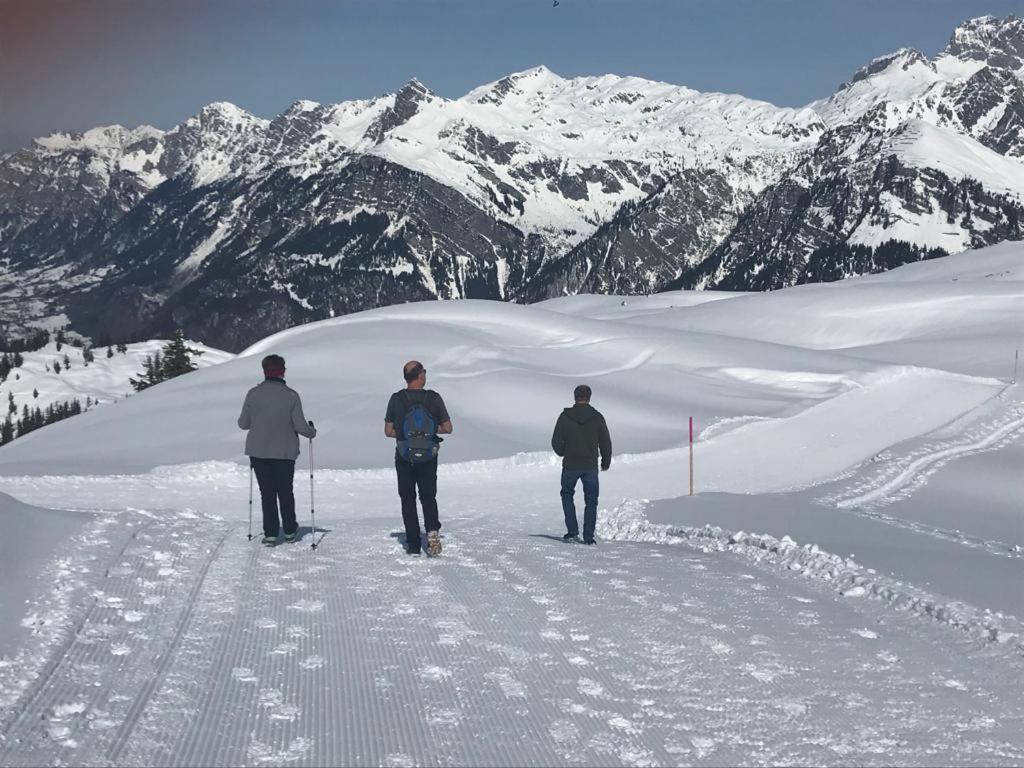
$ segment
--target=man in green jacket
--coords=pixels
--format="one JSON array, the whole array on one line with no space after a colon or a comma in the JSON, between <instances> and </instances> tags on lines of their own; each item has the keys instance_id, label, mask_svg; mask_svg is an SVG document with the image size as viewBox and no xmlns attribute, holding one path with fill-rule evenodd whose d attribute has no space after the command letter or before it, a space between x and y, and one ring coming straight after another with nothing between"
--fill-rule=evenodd
<instances>
[{"instance_id":1,"label":"man in green jacket","mask_svg":"<svg viewBox=\"0 0 1024 768\"><path fill-rule=\"evenodd\" d=\"M600 453L600 467L603 472L609 469L612 455L612 447L608 427L602 414L590 405L592 391L588 385L579 385L574 390L574 406L563 410L556 423L552 437L552 448L557 455L564 458L561 479L561 497L567 533L562 537L566 542L579 540L578 522L573 498L577 481L582 481L585 504L584 512L583 543L594 544L599 489L598 460Z\"/></svg>"}]
</instances>

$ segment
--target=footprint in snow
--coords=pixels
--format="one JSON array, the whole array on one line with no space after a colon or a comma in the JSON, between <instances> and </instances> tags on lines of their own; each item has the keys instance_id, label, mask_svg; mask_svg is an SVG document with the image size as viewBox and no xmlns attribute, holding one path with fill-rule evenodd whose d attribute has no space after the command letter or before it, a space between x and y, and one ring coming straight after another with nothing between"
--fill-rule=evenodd
<instances>
[{"instance_id":1,"label":"footprint in snow","mask_svg":"<svg viewBox=\"0 0 1024 768\"><path fill-rule=\"evenodd\" d=\"M611 718L607 721L608 725L613 728L630 733L638 733L639 731L635 724L626 718L620 715L618 715Z\"/></svg>"},{"instance_id":2,"label":"footprint in snow","mask_svg":"<svg viewBox=\"0 0 1024 768\"><path fill-rule=\"evenodd\" d=\"M293 642L284 642L279 644L269 653L273 655L289 655L298 650L298 645Z\"/></svg>"},{"instance_id":3,"label":"footprint in snow","mask_svg":"<svg viewBox=\"0 0 1024 768\"><path fill-rule=\"evenodd\" d=\"M301 710L296 706L285 702L283 698L283 694L278 689L262 689L259 693L258 705L267 710L269 717L273 720L280 720L293 721L298 719Z\"/></svg>"},{"instance_id":4,"label":"footprint in snow","mask_svg":"<svg viewBox=\"0 0 1024 768\"><path fill-rule=\"evenodd\" d=\"M690 739L698 759L702 759L712 753L716 747L716 742L713 738L696 736Z\"/></svg>"},{"instance_id":5,"label":"footprint in snow","mask_svg":"<svg viewBox=\"0 0 1024 768\"><path fill-rule=\"evenodd\" d=\"M778 700L773 705L780 709L789 716L796 717L806 714L808 707L805 703L795 700Z\"/></svg>"},{"instance_id":6,"label":"footprint in snow","mask_svg":"<svg viewBox=\"0 0 1024 768\"><path fill-rule=\"evenodd\" d=\"M427 723L433 727L456 727L462 720L462 715L458 710L450 709L435 709L427 712Z\"/></svg>"},{"instance_id":7,"label":"footprint in snow","mask_svg":"<svg viewBox=\"0 0 1024 768\"><path fill-rule=\"evenodd\" d=\"M549 732L553 740L561 744L566 744L578 741L579 737L579 729L575 724L568 720L557 720L550 725Z\"/></svg>"},{"instance_id":8,"label":"footprint in snow","mask_svg":"<svg viewBox=\"0 0 1024 768\"><path fill-rule=\"evenodd\" d=\"M269 618L261 618L255 621L255 626L260 629L275 629L278 625L276 620Z\"/></svg>"},{"instance_id":9,"label":"footprint in snow","mask_svg":"<svg viewBox=\"0 0 1024 768\"><path fill-rule=\"evenodd\" d=\"M131 653L131 648L123 643L118 643L110 646L110 654L117 656L123 656L127 655Z\"/></svg>"},{"instance_id":10,"label":"footprint in snow","mask_svg":"<svg viewBox=\"0 0 1024 768\"><path fill-rule=\"evenodd\" d=\"M865 628L851 630L852 633L866 639L878 639L879 635L873 631Z\"/></svg>"},{"instance_id":11,"label":"footprint in snow","mask_svg":"<svg viewBox=\"0 0 1024 768\"><path fill-rule=\"evenodd\" d=\"M260 741L254 741L247 747L247 755L249 760L256 763L277 765L298 760L305 756L311 749L314 743L311 739L299 737L291 741L286 749L275 750L272 746Z\"/></svg>"},{"instance_id":12,"label":"footprint in snow","mask_svg":"<svg viewBox=\"0 0 1024 768\"><path fill-rule=\"evenodd\" d=\"M299 663L300 668L308 671L318 669L325 665L325 660L320 655L311 655Z\"/></svg>"},{"instance_id":13,"label":"footprint in snow","mask_svg":"<svg viewBox=\"0 0 1024 768\"><path fill-rule=\"evenodd\" d=\"M53 717L56 719L65 719L69 717L83 713L87 707L86 703L82 702L75 702L68 704L58 705L53 708Z\"/></svg>"},{"instance_id":14,"label":"footprint in snow","mask_svg":"<svg viewBox=\"0 0 1024 768\"><path fill-rule=\"evenodd\" d=\"M291 609L309 613L320 612L324 610L324 605L323 601L303 599L287 607Z\"/></svg>"},{"instance_id":15,"label":"footprint in snow","mask_svg":"<svg viewBox=\"0 0 1024 768\"><path fill-rule=\"evenodd\" d=\"M709 637L702 637L700 643L705 647L712 651L715 655L724 656L731 654L733 650L732 647L723 641Z\"/></svg>"},{"instance_id":16,"label":"footprint in snow","mask_svg":"<svg viewBox=\"0 0 1024 768\"><path fill-rule=\"evenodd\" d=\"M486 673L485 677L497 683L503 695L507 698L524 698L526 695L526 687L520 682L514 678L510 671L506 670L500 670L495 672Z\"/></svg>"},{"instance_id":17,"label":"footprint in snow","mask_svg":"<svg viewBox=\"0 0 1024 768\"><path fill-rule=\"evenodd\" d=\"M588 678L579 678L577 685L577 690L582 694L602 698L606 698L605 690L599 682Z\"/></svg>"},{"instance_id":18,"label":"footprint in snow","mask_svg":"<svg viewBox=\"0 0 1024 768\"><path fill-rule=\"evenodd\" d=\"M432 681L439 681L451 677L452 675L451 671L442 667L434 665L426 665L419 670L419 675L421 679Z\"/></svg>"},{"instance_id":19,"label":"footprint in snow","mask_svg":"<svg viewBox=\"0 0 1024 768\"><path fill-rule=\"evenodd\" d=\"M402 753L392 753L385 756L382 762L383 768L414 768L416 764L415 760L409 755Z\"/></svg>"},{"instance_id":20,"label":"footprint in snow","mask_svg":"<svg viewBox=\"0 0 1024 768\"><path fill-rule=\"evenodd\" d=\"M287 637L294 639L303 638L307 638L310 634L308 629L302 626L292 625L287 628L285 633Z\"/></svg>"},{"instance_id":21,"label":"footprint in snow","mask_svg":"<svg viewBox=\"0 0 1024 768\"><path fill-rule=\"evenodd\" d=\"M243 667L237 667L232 669L232 678L238 682L251 683L257 682L258 678L254 673L252 669Z\"/></svg>"}]
</instances>

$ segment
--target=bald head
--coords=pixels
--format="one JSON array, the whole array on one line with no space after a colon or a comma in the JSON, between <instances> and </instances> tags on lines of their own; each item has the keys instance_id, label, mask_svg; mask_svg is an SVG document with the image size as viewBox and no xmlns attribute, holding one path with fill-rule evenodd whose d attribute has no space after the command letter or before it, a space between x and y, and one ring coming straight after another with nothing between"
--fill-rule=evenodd
<instances>
[{"instance_id":1,"label":"bald head","mask_svg":"<svg viewBox=\"0 0 1024 768\"><path fill-rule=\"evenodd\" d=\"M403 366L403 377L410 389L424 387L426 370L420 362L412 359Z\"/></svg>"}]
</instances>

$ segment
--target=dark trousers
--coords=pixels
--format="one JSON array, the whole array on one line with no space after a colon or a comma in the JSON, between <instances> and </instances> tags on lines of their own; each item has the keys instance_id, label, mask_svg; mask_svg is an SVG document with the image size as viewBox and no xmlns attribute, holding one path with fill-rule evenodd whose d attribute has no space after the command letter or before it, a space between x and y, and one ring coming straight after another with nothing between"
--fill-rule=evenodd
<instances>
[{"instance_id":1,"label":"dark trousers","mask_svg":"<svg viewBox=\"0 0 1024 768\"><path fill-rule=\"evenodd\" d=\"M575 488L577 481L582 480L585 501L583 535L583 539L593 539L595 531L599 490L599 477L597 469L585 470L577 470L563 469L561 476L561 497L567 533L575 535L579 533L577 516L574 501Z\"/></svg>"},{"instance_id":2,"label":"dark trousers","mask_svg":"<svg viewBox=\"0 0 1024 768\"><path fill-rule=\"evenodd\" d=\"M396 457L396 466L398 489L401 500L402 515L406 534L406 544L409 549L416 550L422 546L416 502L418 489L419 499L423 509L424 526L428 533L441 528L436 500L437 482L437 459L423 463L412 463Z\"/></svg>"},{"instance_id":3,"label":"dark trousers","mask_svg":"<svg viewBox=\"0 0 1024 768\"><path fill-rule=\"evenodd\" d=\"M281 523L286 534L295 533L298 528L295 512L295 502L293 488L295 461L283 459L268 459L251 457L250 462L256 476L261 496L264 536L277 537ZM278 502L280 502L280 523L278 516Z\"/></svg>"}]
</instances>

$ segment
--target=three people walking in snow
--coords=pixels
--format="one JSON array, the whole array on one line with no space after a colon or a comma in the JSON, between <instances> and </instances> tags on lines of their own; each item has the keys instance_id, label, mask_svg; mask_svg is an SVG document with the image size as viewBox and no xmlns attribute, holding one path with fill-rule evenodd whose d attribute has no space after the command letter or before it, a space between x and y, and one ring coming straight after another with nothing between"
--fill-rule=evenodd
<instances>
[{"instance_id":1,"label":"three people walking in snow","mask_svg":"<svg viewBox=\"0 0 1024 768\"><path fill-rule=\"evenodd\" d=\"M441 553L439 512L436 499L437 485L438 448L442 439L438 435L452 433L452 423L442 398L436 391L426 389L426 370L420 362L413 360L403 365L403 376L407 387L394 393L389 400L385 416L384 432L387 437L396 439L395 465L408 554L419 555L421 551L421 538L417 508L417 490L422 508L427 540L427 554L433 557Z\"/></svg>"},{"instance_id":2,"label":"three people walking in snow","mask_svg":"<svg viewBox=\"0 0 1024 768\"><path fill-rule=\"evenodd\" d=\"M285 359L274 353L262 359L264 382L248 390L237 425L248 432L244 449L259 485L263 516L263 544L276 544L282 527L286 541L295 541L298 530L293 489L295 462L299 454L299 435L313 439L317 433L313 423L305 419L299 394L285 384ZM440 524L436 493L440 435L453 433L452 421L440 393L426 388L426 368L415 359L402 366L406 387L392 394L385 412L384 436L396 440L395 467L408 554L421 555L422 543L416 497L422 506L427 555L435 556L441 553ZM574 388L574 405L563 410L556 422L551 441L553 451L562 458L560 494L566 529L565 541L579 541L580 531L574 500L576 484L582 483L584 496L583 543L594 544L599 490L599 471L609 470L612 457L612 443L604 416L590 405L592 390L585 384Z\"/></svg>"},{"instance_id":3,"label":"three people walking in snow","mask_svg":"<svg viewBox=\"0 0 1024 768\"><path fill-rule=\"evenodd\" d=\"M299 435L311 438L317 436L313 422L305 419L300 396L285 383L285 359L278 355L268 355L262 361L264 381L247 392L237 426L247 431L245 453L250 459L251 470L255 472L260 492L263 516L263 544L276 544L282 526L286 541L295 541L298 529L293 488L295 462L299 454Z\"/></svg>"}]
</instances>

